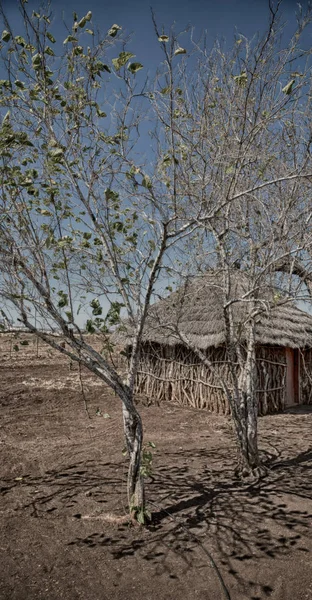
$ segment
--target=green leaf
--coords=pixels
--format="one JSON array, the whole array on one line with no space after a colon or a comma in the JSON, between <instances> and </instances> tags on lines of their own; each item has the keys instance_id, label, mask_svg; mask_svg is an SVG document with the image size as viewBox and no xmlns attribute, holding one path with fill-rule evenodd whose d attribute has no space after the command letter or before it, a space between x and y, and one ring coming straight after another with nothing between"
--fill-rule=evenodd
<instances>
[{"instance_id":1,"label":"green leaf","mask_svg":"<svg viewBox=\"0 0 312 600\"><path fill-rule=\"evenodd\" d=\"M170 92L170 87L165 87L161 89L160 92L160 93L165 95L166 94Z\"/></svg>"},{"instance_id":2,"label":"green leaf","mask_svg":"<svg viewBox=\"0 0 312 600\"><path fill-rule=\"evenodd\" d=\"M98 108L97 109L97 115L98 117L102 117L103 118L107 116L107 114L103 111Z\"/></svg>"},{"instance_id":3,"label":"green leaf","mask_svg":"<svg viewBox=\"0 0 312 600\"><path fill-rule=\"evenodd\" d=\"M24 38L21 36L17 36L14 38L16 43L19 45L24 46L22 47L26 46L26 42Z\"/></svg>"},{"instance_id":4,"label":"green leaf","mask_svg":"<svg viewBox=\"0 0 312 600\"><path fill-rule=\"evenodd\" d=\"M21 89L25 89L25 87L24 83L19 80L15 80L15 82L14 82L16 86L17 87Z\"/></svg>"},{"instance_id":5,"label":"green leaf","mask_svg":"<svg viewBox=\"0 0 312 600\"><path fill-rule=\"evenodd\" d=\"M292 91L294 83L295 83L295 79L292 79L282 90L282 92L286 94L286 95L290 95Z\"/></svg>"},{"instance_id":6,"label":"green leaf","mask_svg":"<svg viewBox=\"0 0 312 600\"><path fill-rule=\"evenodd\" d=\"M19 346L15 344L13 347L14 351L19 351Z\"/></svg>"},{"instance_id":7,"label":"green leaf","mask_svg":"<svg viewBox=\"0 0 312 600\"><path fill-rule=\"evenodd\" d=\"M8 42L10 40L11 36L10 32L6 30L5 29L2 33L1 39L6 42Z\"/></svg>"},{"instance_id":8,"label":"green leaf","mask_svg":"<svg viewBox=\"0 0 312 600\"><path fill-rule=\"evenodd\" d=\"M59 299L58 305L61 309L62 308L68 305L68 294L64 293L63 291L59 291L58 294L60 297L60 301Z\"/></svg>"},{"instance_id":9,"label":"green leaf","mask_svg":"<svg viewBox=\"0 0 312 600\"><path fill-rule=\"evenodd\" d=\"M166 35L162 35L157 39L161 42L169 42L169 37Z\"/></svg>"},{"instance_id":10,"label":"green leaf","mask_svg":"<svg viewBox=\"0 0 312 600\"><path fill-rule=\"evenodd\" d=\"M116 24L113 24L111 28L109 29L108 34L109 35L112 37L115 37L117 35L118 31L122 29L123 28Z\"/></svg>"},{"instance_id":11,"label":"green leaf","mask_svg":"<svg viewBox=\"0 0 312 600\"><path fill-rule=\"evenodd\" d=\"M112 62L117 72L122 66L124 66L127 62L127 61L135 56L135 55L129 52L124 52L124 51L120 53L118 58L116 58L112 59Z\"/></svg>"},{"instance_id":12,"label":"green leaf","mask_svg":"<svg viewBox=\"0 0 312 600\"><path fill-rule=\"evenodd\" d=\"M66 44L70 42L77 42L78 40L75 36L71 35L69 35L63 42L63 44Z\"/></svg>"},{"instance_id":13,"label":"green leaf","mask_svg":"<svg viewBox=\"0 0 312 600\"><path fill-rule=\"evenodd\" d=\"M113 223L112 227L119 233L125 233L126 229L122 221L117 221Z\"/></svg>"},{"instance_id":14,"label":"green leaf","mask_svg":"<svg viewBox=\"0 0 312 600\"><path fill-rule=\"evenodd\" d=\"M46 33L48 39L49 39L51 43L55 43L56 41L56 40L53 35L49 32L47 32L47 35Z\"/></svg>"},{"instance_id":15,"label":"green leaf","mask_svg":"<svg viewBox=\"0 0 312 600\"><path fill-rule=\"evenodd\" d=\"M156 247L155 241L153 240L148 240L149 245L152 251L155 251Z\"/></svg>"},{"instance_id":16,"label":"green leaf","mask_svg":"<svg viewBox=\"0 0 312 600\"><path fill-rule=\"evenodd\" d=\"M128 69L130 72L135 74L138 71L143 68L143 65L141 63L135 62L134 63L130 63L128 66Z\"/></svg>"},{"instance_id":17,"label":"green leaf","mask_svg":"<svg viewBox=\"0 0 312 600\"><path fill-rule=\"evenodd\" d=\"M132 176L140 173L140 168L135 166L136 165L132 165L130 169L130 175Z\"/></svg>"},{"instance_id":18,"label":"green leaf","mask_svg":"<svg viewBox=\"0 0 312 600\"><path fill-rule=\"evenodd\" d=\"M138 523L144 525L145 521L145 519L143 510L139 512L136 515L136 519Z\"/></svg>"},{"instance_id":19,"label":"green leaf","mask_svg":"<svg viewBox=\"0 0 312 600\"><path fill-rule=\"evenodd\" d=\"M152 187L152 185L150 177L148 175L144 175L143 179L142 180L142 186L148 189L151 189Z\"/></svg>"},{"instance_id":20,"label":"green leaf","mask_svg":"<svg viewBox=\"0 0 312 600\"><path fill-rule=\"evenodd\" d=\"M103 70L108 72L111 73L111 71L110 67L106 64L102 63L100 61L96 63L96 66L100 71Z\"/></svg>"},{"instance_id":21,"label":"green leaf","mask_svg":"<svg viewBox=\"0 0 312 600\"><path fill-rule=\"evenodd\" d=\"M57 141L55 139L51 138L49 142L49 145L53 147L57 147L58 145Z\"/></svg>"},{"instance_id":22,"label":"green leaf","mask_svg":"<svg viewBox=\"0 0 312 600\"><path fill-rule=\"evenodd\" d=\"M78 22L78 26L81 28L83 28L86 24L87 22L91 20L92 16L92 12L90 11ZM75 19L76 21L78 20L76 19Z\"/></svg>"},{"instance_id":23,"label":"green leaf","mask_svg":"<svg viewBox=\"0 0 312 600\"><path fill-rule=\"evenodd\" d=\"M98 299L93 299L90 304L90 306L92 309L92 313L94 316L98 316L102 315L102 308Z\"/></svg>"},{"instance_id":24,"label":"green leaf","mask_svg":"<svg viewBox=\"0 0 312 600\"><path fill-rule=\"evenodd\" d=\"M20 345L24 346L28 346L29 344L30 343L26 340L22 340L24 341L20 341Z\"/></svg>"},{"instance_id":25,"label":"green leaf","mask_svg":"<svg viewBox=\"0 0 312 600\"><path fill-rule=\"evenodd\" d=\"M165 167L167 167L171 164L172 160L172 158L170 154L168 154L164 156L163 161L162 161Z\"/></svg>"},{"instance_id":26,"label":"green leaf","mask_svg":"<svg viewBox=\"0 0 312 600\"><path fill-rule=\"evenodd\" d=\"M37 53L32 57L32 61L33 67L35 70L39 68L40 67L42 62L42 58L41 54Z\"/></svg>"},{"instance_id":27,"label":"green leaf","mask_svg":"<svg viewBox=\"0 0 312 600\"><path fill-rule=\"evenodd\" d=\"M106 316L106 320L107 322L110 326L117 325L120 321L120 311L121 309L124 305L123 304L116 301L117 302L112 302L110 307Z\"/></svg>"},{"instance_id":28,"label":"green leaf","mask_svg":"<svg viewBox=\"0 0 312 600\"><path fill-rule=\"evenodd\" d=\"M58 158L62 157L64 153L62 148L54 148L50 150L49 153L48 153L51 158Z\"/></svg>"},{"instance_id":29,"label":"green leaf","mask_svg":"<svg viewBox=\"0 0 312 600\"><path fill-rule=\"evenodd\" d=\"M86 329L87 333L94 334L96 330L91 319L88 319L86 323Z\"/></svg>"},{"instance_id":30,"label":"green leaf","mask_svg":"<svg viewBox=\"0 0 312 600\"><path fill-rule=\"evenodd\" d=\"M105 190L105 197L106 201L112 200L116 202L119 198L119 196L118 192L115 192L109 188Z\"/></svg>"},{"instance_id":31,"label":"green leaf","mask_svg":"<svg viewBox=\"0 0 312 600\"><path fill-rule=\"evenodd\" d=\"M112 417L107 413L104 413L103 416L104 419L108 419Z\"/></svg>"},{"instance_id":32,"label":"green leaf","mask_svg":"<svg viewBox=\"0 0 312 600\"><path fill-rule=\"evenodd\" d=\"M181 54L185 54L187 53L186 49L182 48L183 47L179 47L175 50L174 55L176 56Z\"/></svg>"},{"instance_id":33,"label":"green leaf","mask_svg":"<svg viewBox=\"0 0 312 600\"><path fill-rule=\"evenodd\" d=\"M53 50L48 46L46 46L44 52L49 55L51 56L55 56L55 54Z\"/></svg>"},{"instance_id":34,"label":"green leaf","mask_svg":"<svg viewBox=\"0 0 312 600\"><path fill-rule=\"evenodd\" d=\"M86 25L87 21L86 17L84 17L78 22L78 26L81 28L82 28Z\"/></svg>"},{"instance_id":35,"label":"green leaf","mask_svg":"<svg viewBox=\"0 0 312 600\"><path fill-rule=\"evenodd\" d=\"M73 51L74 55L79 55L83 54L83 47L79 45L80 46L76 46Z\"/></svg>"},{"instance_id":36,"label":"green leaf","mask_svg":"<svg viewBox=\"0 0 312 600\"><path fill-rule=\"evenodd\" d=\"M247 74L245 71L240 74L241 75L234 76L234 81L239 84L242 88L243 87L247 84L248 77L247 79Z\"/></svg>"}]
</instances>

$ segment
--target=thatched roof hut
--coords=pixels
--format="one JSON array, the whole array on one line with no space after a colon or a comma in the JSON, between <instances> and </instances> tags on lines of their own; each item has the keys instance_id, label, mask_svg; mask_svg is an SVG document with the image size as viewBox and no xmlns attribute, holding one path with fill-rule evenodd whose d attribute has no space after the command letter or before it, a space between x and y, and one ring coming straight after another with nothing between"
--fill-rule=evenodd
<instances>
[{"instance_id":1,"label":"thatched roof hut","mask_svg":"<svg viewBox=\"0 0 312 600\"><path fill-rule=\"evenodd\" d=\"M219 412L228 412L229 408L220 385L220 377L229 377L229 356L226 344L226 333L222 273L210 272L205 275L187 280L180 289L151 307L144 331L137 385L138 393L148 396L150 401L160 402L167 400ZM312 315L300 310L293 303L285 302L279 294L267 287L257 290L258 302L260 309L256 324L257 364L257 390L260 413L274 412L292 404L312 402ZM228 300L232 303L235 336L243 348L246 340L246 324L249 312L251 287L247 277L240 270L231 273ZM213 364L213 370L206 367L191 348L201 349Z\"/></svg>"},{"instance_id":2,"label":"thatched roof hut","mask_svg":"<svg viewBox=\"0 0 312 600\"><path fill-rule=\"evenodd\" d=\"M144 341L148 341L172 346L182 342L178 332L186 335L192 344L201 349L222 346L225 342L224 294L221 273L208 274L188 280L180 289L151 307L144 332ZM273 345L294 348L312 347L312 316L288 302L283 303L276 291L272 292L268 287L257 291L260 302L261 312L257 318L256 333L256 342L261 345ZM247 277L239 271L231 274L229 297L233 305L235 332L242 343L245 339L246 323L248 316L248 293L250 289Z\"/></svg>"}]
</instances>

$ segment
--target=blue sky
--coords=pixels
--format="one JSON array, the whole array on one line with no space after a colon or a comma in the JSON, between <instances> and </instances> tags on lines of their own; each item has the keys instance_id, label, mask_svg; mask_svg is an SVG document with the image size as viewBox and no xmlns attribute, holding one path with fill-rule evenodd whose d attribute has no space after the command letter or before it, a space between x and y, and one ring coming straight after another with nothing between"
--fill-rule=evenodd
<instances>
[{"instance_id":1,"label":"blue sky","mask_svg":"<svg viewBox=\"0 0 312 600\"><path fill-rule=\"evenodd\" d=\"M52 31L57 39L63 39L62 25L62 18L71 26L73 11L77 12L79 19L90 10L92 11L92 27L101 30L103 34L115 23L121 26L125 32L131 34L132 40L128 49L136 53L136 60L142 63L147 71L153 71L163 58L160 46L154 32L150 8L151 4L155 13L159 29L167 33L170 27L175 23L175 30L180 31L190 24L194 27L196 39L206 30L208 43L212 45L216 39L221 37L231 43L235 32L240 33L249 38L258 33L264 32L269 21L269 0L131 0L116 0L112 1L102 0L51 0L51 9L53 13L53 22ZM296 24L295 14L298 7L296 0L284 0L282 7L282 21L287 23L286 32L294 31ZM17 0L0 0L3 7L14 30L18 34L19 13ZM38 0L28 0L28 9L37 10L43 3ZM311 27L310 32L305 34L304 45L311 46L312 42ZM306 0L302 0L301 5L306 6Z\"/></svg>"},{"instance_id":2,"label":"blue sky","mask_svg":"<svg viewBox=\"0 0 312 600\"><path fill-rule=\"evenodd\" d=\"M73 11L77 12L80 17L90 10L93 14L93 24L104 32L114 23L121 25L128 33L133 33L133 45L139 61L144 62L148 68L152 68L161 56L160 48L156 43L151 19L150 6L152 5L160 29L163 25L168 29L175 21L177 30L181 30L189 24L193 25L198 36L206 29L212 44L216 37L224 37L231 41L235 28L248 37L265 29L269 16L268 0L131 0L117 0L113 1L102 0L51 0L51 7L54 14L54 25L59 27L63 14L66 21L70 23ZM295 25L296 0L284 0L282 11L285 19L291 27ZM18 15L17 0L2 0L2 4L13 25ZM28 0L28 8L37 9L41 3L36 0ZM306 0L301 0L302 7L306 4Z\"/></svg>"}]
</instances>

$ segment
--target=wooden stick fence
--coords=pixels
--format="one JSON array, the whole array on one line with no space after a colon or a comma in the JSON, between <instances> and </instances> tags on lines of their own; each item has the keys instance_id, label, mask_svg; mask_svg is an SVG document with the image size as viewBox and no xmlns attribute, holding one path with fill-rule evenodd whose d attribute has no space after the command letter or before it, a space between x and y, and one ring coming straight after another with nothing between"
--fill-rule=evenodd
<instances>
[{"instance_id":1,"label":"wooden stick fence","mask_svg":"<svg viewBox=\"0 0 312 600\"><path fill-rule=\"evenodd\" d=\"M213 365L213 369L209 369L199 361L194 353L181 345L172 347L153 344L145 344L141 353L139 370L137 378L137 394L141 397L145 397L151 402L160 403L165 400L182 405L187 405L217 413L228 414L230 409L222 388L220 380L226 381L229 388L233 389L231 382L233 366L238 370L238 363L230 364L225 348L214 348L207 350L206 354ZM257 373L256 390L259 406L259 414L265 414L283 409L284 402L286 375L286 360L284 348L268 348L264 347L257 350Z\"/></svg>"}]
</instances>

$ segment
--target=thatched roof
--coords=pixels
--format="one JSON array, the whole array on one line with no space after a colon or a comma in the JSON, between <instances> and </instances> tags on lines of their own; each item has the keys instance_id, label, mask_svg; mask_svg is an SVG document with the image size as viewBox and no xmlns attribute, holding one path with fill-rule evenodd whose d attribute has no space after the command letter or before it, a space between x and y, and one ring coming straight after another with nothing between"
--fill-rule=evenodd
<instances>
[{"instance_id":1,"label":"thatched roof","mask_svg":"<svg viewBox=\"0 0 312 600\"><path fill-rule=\"evenodd\" d=\"M203 276L190 279L177 291L166 298L151 306L144 330L143 340L166 345L182 344L179 332L186 335L191 344L201 349L223 345L225 341L224 299L221 273L209 272ZM293 304L276 297L276 293L267 288L259 290L259 298L265 301L260 303L261 313L257 316L256 331L256 343L263 345L270 345L297 348L312 347L312 315L300 310ZM236 337L243 342L245 339L246 323L251 302L241 299L250 289L247 277L240 271L234 271L231 277L230 299L234 301L232 305Z\"/></svg>"}]
</instances>

